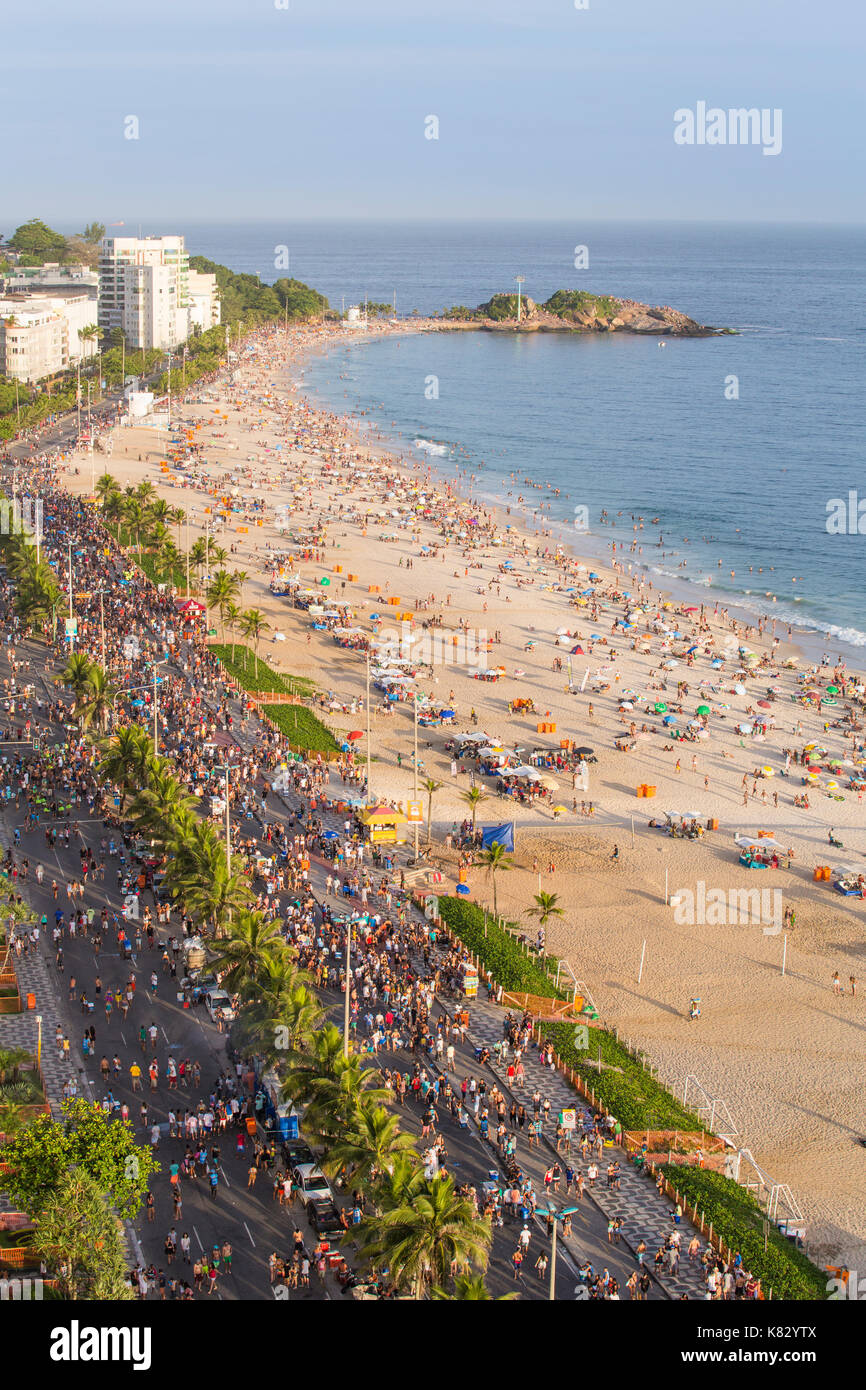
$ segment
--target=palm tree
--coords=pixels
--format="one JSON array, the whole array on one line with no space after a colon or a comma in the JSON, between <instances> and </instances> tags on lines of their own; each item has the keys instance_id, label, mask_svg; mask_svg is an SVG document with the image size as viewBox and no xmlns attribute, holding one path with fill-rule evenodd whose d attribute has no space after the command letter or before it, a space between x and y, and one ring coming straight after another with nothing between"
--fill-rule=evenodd
<instances>
[{"instance_id":1,"label":"palm tree","mask_svg":"<svg viewBox=\"0 0 866 1390\"><path fill-rule=\"evenodd\" d=\"M233 601L238 597L240 586L236 576L221 568L213 574L206 592L206 601L209 608L216 608L219 613L223 642L225 633L225 616L228 603Z\"/></svg>"},{"instance_id":2,"label":"palm tree","mask_svg":"<svg viewBox=\"0 0 866 1390\"><path fill-rule=\"evenodd\" d=\"M0 1085L18 1083L23 1062L33 1062L33 1056L28 1050L14 1047L0 1049Z\"/></svg>"},{"instance_id":3,"label":"palm tree","mask_svg":"<svg viewBox=\"0 0 866 1390\"><path fill-rule=\"evenodd\" d=\"M87 729L95 722L101 733L105 732L113 709L114 697L120 689L111 682L106 671L98 664L91 665L86 689L80 699L76 701L75 711L81 721L82 729Z\"/></svg>"},{"instance_id":4,"label":"palm tree","mask_svg":"<svg viewBox=\"0 0 866 1390\"><path fill-rule=\"evenodd\" d=\"M429 777L423 780L422 785L428 796L428 815L427 844L431 844L432 834L432 803L433 797L444 784L431 777Z\"/></svg>"},{"instance_id":5,"label":"palm tree","mask_svg":"<svg viewBox=\"0 0 866 1390\"><path fill-rule=\"evenodd\" d=\"M245 611L242 616L240 625L243 635L253 641L255 664L255 676L257 680L258 652L260 640L263 633L269 630L271 625L267 622L261 610L254 608Z\"/></svg>"},{"instance_id":6,"label":"palm tree","mask_svg":"<svg viewBox=\"0 0 866 1390\"><path fill-rule=\"evenodd\" d=\"M177 545L180 546L180 529L186 518L186 512L182 507L177 506L170 509L171 514L168 519L171 524L177 526Z\"/></svg>"},{"instance_id":7,"label":"palm tree","mask_svg":"<svg viewBox=\"0 0 866 1390\"><path fill-rule=\"evenodd\" d=\"M119 727L104 746L104 755L98 767L100 777L118 786L121 794L121 812L127 795L134 790L146 784L149 779L151 765L154 759L154 746L149 736L138 724Z\"/></svg>"},{"instance_id":8,"label":"palm tree","mask_svg":"<svg viewBox=\"0 0 866 1390\"><path fill-rule=\"evenodd\" d=\"M232 636L232 664L235 664L236 646L236 632L242 617L242 612L239 605L230 600L225 607L225 625Z\"/></svg>"},{"instance_id":9,"label":"palm tree","mask_svg":"<svg viewBox=\"0 0 866 1390\"><path fill-rule=\"evenodd\" d=\"M149 503L147 509L149 517L153 522L159 522L166 526L171 521L173 510L168 502L164 499L158 497Z\"/></svg>"},{"instance_id":10,"label":"palm tree","mask_svg":"<svg viewBox=\"0 0 866 1390\"><path fill-rule=\"evenodd\" d=\"M64 685L71 690L77 702L81 701L89 690L91 671L91 662L88 656L82 652L72 652L69 656L65 668L58 679L58 684Z\"/></svg>"},{"instance_id":11,"label":"palm tree","mask_svg":"<svg viewBox=\"0 0 866 1390\"><path fill-rule=\"evenodd\" d=\"M519 1293L511 1292L501 1295L494 1299L487 1288L482 1274L460 1275L454 1280L454 1290L451 1294L446 1289L435 1285L431 1293L434 1301L448 1300L487 1301L513 1301L519 1297Z\"/></svg>"},{"instance_id":12,"label":"palm tree","mask_svg":"<svg viewBox=\"0 0 866 1390\"><path fill-rule=\"evenodd\" d=\"M314 1086L323 1079L336 1078L338 1065L343 1056L343 1038L339 1029L332 1023L328 1023L313 1035L308 1049L296 1050L290 1058L290 1069L284 1078L283 1093L284 1098L303 1102L311 1096Z\"/></svg>"},{"instance_id":13,"label":"palm tree","mask_svg":"<svg viewBox=\"0 0 866 1390\"><path fill-rule=\"evenodd\" d=\"M213 971L218 974L225 972L225 985L233 989L248 977L255 979L265 961L275 960L286 952L286 944L277 921L266 921L262 912L243 909L233 918L227 937L222 941L218 955L211 963Z\"/></svg>"},{"instance_id":14,"label":"palm tree","mask_svg":"<svg viewBox=\"0 0 866 1390\"><path fill-rule=\"evenodd\" d=\"M165 848L180 836L183 816L190 816L190 824L195 823L198 800L189 795L184 787L173 774L166 760L159 758L150 768L147 784L141 787L130 804L127 813L136 826L149 834Z\"/></svg>"},{"instance_id":15,"label":"palm tree","mask_svg":"<svg viewBox=\"0 0 866 1390\"><path fill-rule=\"evenodd\" d=\"M472 825L472 833L474 838L476 827L476 818L478 806L488 799L487 793L481 788L474 786L460 794L460 799L467 804L471 809Z\"/></svg>"},{"instance_id":16,"label":"palm tree","mask_svg":"<svg viewBox=\"0 0 866 1390\"><path fill-rule=\"evenodd\" d=\"M540 892L533 897L536 906L525 910L527 915L538 919L541 927L546 928L547 924L552 917L558 917L564 915L564 909L558 905L558 895L554 893Z\"/></svg>"},{"instance_id":17,"label":"palm tree","mask_svg":"<svg viewBox=\"0 0 866 1390\"><path fill-rule=\"evenodd\" d=\"M98 478L95 485L95 491L98 498L104 502L107 495L118 490L118 484L114 477L106 472Z\"/></svg>"},{"instance_id":18,"label":"palm tree","mask_svg":"<svg viewBox=\"0 0 866 1390\"><path fill-rule=\"evenodd\" d=\"M228 552L222 547L211 544L209 548L210 559L219 566L224 566L229 557Z\"/></svg>"},{"instance_id":19,"label":"palm tree","mask_svg":"<svg viewBox=\"0 0 866 1390\"><path fill-rule=\"evenodd\" d=\"M133 496L126 499L123 509L122 516L123 521L130 534L134 537L140 560L142 551L141 540L141 534L146 525L147 515L144 503L138 498Z\"/></svg>"},{"instance_id":20,"label":"palm tree","mask_svg":"<svg viewBox=\"0 0 866 1390\"><path fill-rule=\"evenodd\" d=\"M362 1099L357 1111L348 1128L333 1144L323 1162L324 1171L333 1177L345 1168L347 1181L356 1181L364 1186L376 1173L391 1171L397 1153L414 1150L414 1140L411 1135L400 1132L398 1116L391 1114L381 1104L372 1104Z\"/></svg>"},{"instance_id":21,"label":"palm tree","mask_svg":"<svg viewBox=\"0 0 866 1390\"><path fill-rule=\"evenodd\" d=\"M117 526L123 519L128 500L123 493L116 489L111 489L104 496L102 502L102 519L108 525Z\"/></svg>"},{"instance_id":22,"label":"palm tree","mask_svg":"<svg viewBox=\"0 0 866 1390\"><path fill-rule=\"evenodd\" d=\"M500 843L496 842L482 852L481 861L492 884L494 912L494 916L498 917L497 901L496 878L497 873L510 871L513 866L513 862L509 854Z\"/></svg>"},{"instance_id":23,"label":"palm tree","mask_svg":"<svg viewBox=\"0 0 866 1390\"><path fill-rule=\"evenodd\" d=\"M134 495L145 505L150 504L152 499L156 496L156 490L153 484L147 480L143 480L134 491Z\"/></svg>"},{"instance_id":24,"label":"palm tree","mask_svg":"<svg viewBox=\"0 0 866 1390\"><path fill-rule=\"evenodd\" d=\"M190 565L196 574L205 565L207 558L207 546L204 538L198 538L189 549L189 557Z\"/></svg>"},{"instance_id":25,"label":"palm tree","mask_svg":"<svg viewBox=\"0 0 866 1390\"><path fill-rule=\"evenodd\" d=\"M225 848L211 824L197 820L176 842L166 872L166 883L172 893L192 916L219 936L234 913L249 906L250 892L248 881L238 873L231 871L226 862Z\"/></svg>"},{"instance_id":26,"label":"palm tree","mask_svg":"<svg viewBox=\"0 0 866 1390\"><path fill-rule=\"evenodd\" d=\"M471 1200L458 1195L450 1174L423 1181L410 1200L379 1217L367 1217L355 1231L359 1238L359 1253L386 1263L397 1286L412 1289L417 1300L433 1286L444 1286L451 1275L452 1266L467 1269L474 1265L486 1268L492 1236L490 1218L478 1218Z\"/></svg>"}]
</instances>

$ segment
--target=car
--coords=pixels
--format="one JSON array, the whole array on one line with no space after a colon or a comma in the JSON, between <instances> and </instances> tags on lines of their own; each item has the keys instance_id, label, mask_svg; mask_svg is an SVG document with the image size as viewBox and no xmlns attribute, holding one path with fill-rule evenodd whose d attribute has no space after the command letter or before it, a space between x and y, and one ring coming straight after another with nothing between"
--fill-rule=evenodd
<instances>
[{"instance_id":1,"label":"car","mask_svg":"<svg viewBox=\"0 0 866 1390\"><path fill-rule=\"evenodd\" d=\"M231 999L227 992L221 989L209 989L204 996L204 1001L210 1017L212 1021L216 1021L219 1012L225 1021L234 1021L236 1014Z\"/></svg>"},{"instance_id":2,"label":"car","mask_svg":"<svg viewBox=\"0 0 866 1390\"><path fill-rule=\"evenodd\" d=\"M315 1164L315 1155L309 1147L303 1140L287 1140L283 1142L282 1148L287 1167L292 1168L305 1164Z\"/></svg>"},{"instance_id":3,"label":"car","mask_svg":"<svg viewBox=\"0 0 866 1390\"><path fill-rule=\"evenodd\" d=\"M327 1234L343 1230L338 1209L332 1199L320 1198L311 1198L307 1205L307 1213L314 1230L320 1235Z\"/></svg>"},{"instance_id":4,"label":"car","mask_svg":"<svg viewBox=\"0 0 866 1390\"><path fill-rule=\"evenodd\" d=\"M302 1205L306 1207L311 1200L318 1199L333 1200L327 1177L315 1163L302 1163L295 1166L292 1171L292 1177L297 1186L297 1193Z\"/></svg>"}]
</instances>

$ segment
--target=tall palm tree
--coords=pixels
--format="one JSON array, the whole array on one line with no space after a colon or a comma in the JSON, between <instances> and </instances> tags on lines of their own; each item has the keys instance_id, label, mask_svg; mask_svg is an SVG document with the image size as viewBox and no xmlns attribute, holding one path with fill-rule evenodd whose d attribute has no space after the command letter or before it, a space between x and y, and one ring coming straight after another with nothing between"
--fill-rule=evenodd
<instances>
[{"instance_id":1,"label":"tall palm tree","mask_svg":"<svg viewBox=\"0 0 866 1390\"><path fill-rule=\"evenodd\" d=\"M98 498L104 502L107 495L118 490L118 484L115 478L106 471L97 480L95 486L95 491Z\"/></svg>"},{"instance_id":2,"label":"tall palm tree","mask_svg":"<svg viewBox=\"0 0 866 1390\"><path fill-rule=\"evenodd\" d=\"M443 783L431 777L423 779L422 786L427 793L428 798L427 837L427 844L431 844L432 834L432 801L434 796L443 785Z\"/></svg>"},{"instance_id":3,"label":"tall palm tree","mask_svg":"<svg viewBox=\"0 0 866 1390\"><path fill-rule=\"evenodd\" d=\"M541 927L545 929L551 918L564 915L564 908L558 905L559 900L557 894L542 891L534 895L535 906L525 910L527 915L538 919Z\"/></svg>"},{"instance_id":4,"label":"tall palm tree","mask_svg":"<svg viewBox=\"0 0 866 1390\"><path fill-rule=\"evenodd\" d=\"M333 1079L337 1076L339 1064L343 1057L343 1038L339 1029L332 1023L328 1023L313 1036L308 1048L299 1049L289 1058L289 1070L284 1078L283 1097L303 1102L310 1097L316 1084L323 1079Z\"/></svg>"},{"instance_id":5,"label":"tall palm tree","mask_svg":"<svg viewBox=\"0 0 866 1390\"><path fill-rule=\"evenodd\" d=\"M68 658L67 664L60 676L57 683L65 686L71 690L77 702L81 701L89 691L91 672L91 660L84 652L71 652Z\"/></svg>"},{"instance_id":6,"label":"tall palm tree","mask_svg":"<svg viewBox=\"0 0 866 1390\"><path fill-rule=\"evenodd\" d=\"M330 1147L323 1164L324 1171L333 1177L345 1168L347 1181L355 1181L364 1186L376 1173L390 1171L398 1153L414 1150L414 1140L411 1135L400 1132L398 1117L388 1112L383 1105L368 1103L363 1098L347 1129L341 1133Z\"/></svg>"},{"instance_id":7,"label":"tall palm tree","mask_svg":"<svg viewBox=\"0 0 866 1390\"><path fill-rule=\"evenodd\" d=\"M225 972L225 984L233 990L246 978L255 979L265 962L277 959L286 952L286 944L280 929L281 925L277 920L266 921L262 912L243 909L233 917L226 937L221 941L219 952L211 963L215 974Z\"/></svg>"},{"instance_id":8,"label":"tall palm tree","mask_svg":"<svg viewBox=\"0 0 866 1390\"><path fill-rule=\"evenodd\" d=\"M108 525L116 526L123 521L128 499L118 489L114 488L106 492L102 500L102 519Z\"/></svg>"},{"instance_id":9,"label":"tall palm tree","mask_svg":"<svg viewBox=\"0 0 866 1390\"><path fill-rule=\"evenodd\" d=\"M225 618L227 605L238 597L240 586L236 576L221 568L213 574L206 592L206 600L208 608L216 608L219 614L222 640L225 636Z\"/></svg>"},{"instance_id":10,"label":"tall palm tree","mask_svg":"<svg viewBox=\"0 0 866 1390\"><path fill-rule=\"evenodd\" d=\"M135 495L126 499L123 509L122 519L130 535L134 537L140 560L142 550L141 535L147 524L147 514L143 501Z\"/></svg>"},{"instance_id":11,"label":"tall palm tree","mask_svg":"<svg viewBox=\"0 0 866 1390\"><path fill-rule=\"evenodd\" d=\"M211 561L219 566L224 566L229 557L228 553L223 547L211 544L209 548L209 553Z\"/></svg>"},{"instance_id":12,"label":"tall palm tree","mask_svg":"<svg viewBox=\"0 0 866 1390\"><path fill-rule=\"evenodd\" d=\"M149 519L154 522L159 522L166 526L171 522L173 508L164 498L157 497L149 503L147 509Z\"/></svg>"},{"instance_id":13,"label":"tall palm tree","mask_svg":"<svg viewBox=\"0 0 866 1390\"><path fill-rule=\"evenodd\" d=\"M150 504L152 500L156 495L156 490L153 484L148 480L142 480L134 491L134 495L146 506Z\"/></svg>"},{"instance_id":14,"label":"tall palm tree","mask_svg":"<svg viewBox=\"0 0 866 1390\"><path fill-rule=\"evenodd\" d=\"M270 629L270 625L265 618L261 610L254 608L245 611L242 616L240 624L241 630L244 636L252 640L254 649L255 669L255 676L257 681L258 665L258 652L261 636Z\"/></svg>"},{"instance_id":15,"label":"tall palm tree","mask_svg":"<svg viewBox=\"0 0 866 1390\"><path fill-rule=\"evenodd\" d=\"M104 745L103 757L98 767L99 776L120 788L122 812L127 794L147 783L154 756L154 746L149 736L139 725L128 725L116 729L113 735Z\"/></svg>"},{"instance_id":16,"label":"tall palm tree","mask_svg":"<svg viewBox=\"0 0 866 1390\"><path fill-rule=\"evenodd\" d=\"M225 927L235 913L249 906L250 890L247 880L229 868L226 862L225 847L209 823L198 820L175 846L166 871L166 882L169 889L191 915L217 936L222 935Z\"/></svg>"},{"instance_id":17,"label":"tall palm tree","mask_svg":"<svg viewBox=\"0 0 866 1390\"><path fill-rule=\"evenodd\" d=\"M197 574L205 564L207 559L207 546L204 538L199 538L191 546L189 552L189 559L191 568Z\"/></svg>"},{"instance_id":18,"label":"tall palm tree","mask_svg":"<svg viewBox=\"0 0 866 1390\"><path fill-rule=\"evenodd\" d=\"M76 701L75 712L80 717L81 725L85 730L95 723L101 734L105 734L113 708L114 696L119 692L119 688L111 682L105 669L94 663L90 668L86 690L80 699Z\"/></svg>"},{"instance_id":19,"label":"tall palm tree","mask_svg":"<svg viewBox=\"0 0 866 1390\"><path fill-rule=\"evenodd\" d=\"M242 612L238 604L230 600L225 607L225 624L232 638L232 665L235 661L236 651L236 637L238 626L242 617Z\"/></svg>"},{"instance_id":20,"label":"tall palm tree","mask_svg":"<svg viewBox=\"0 0 866 1390\"><path fill-rule=\"evenodd\" d=\"M354 1231L359 1238L360 1254L386 1263L398 1287L411 1289L418 1300L433 1286L443 1287L451 1275L452 1265L464 1270L475 1266L486 1269L492 1237L490 1218L478 1218L472 1201L456 1192L453 1178L448 1174L424 1181L410 1201L378 1217L367 1217Z\"/></svg>"},{"instance_id":21,"label":"tall palm tree","mask_svg":"<svg viewBox=\"0 0 866 1390\"><path fill-rule=\"evenodd\" d=\"M139 829L157 840L165 848L178 838L181 830L181 819L183 815L191 816L190 825L195 822L198 800L187 793L186 789L173 774L166 759L155 759L149 771L147 784L140 787L130 804L127 813L129 817Z\"/></svg>"},{"instance_id":22,"label":"tall palm tree","mask_svg":"<svg viewBox=\"0 0 866 1390\"><path fill-rule=\"evenodd\" d=\"M494 915L498 918L496 878L497 873L510 871L513 866L512 858L499 842L493 844L482 852L481 861L491 881L493 894Z\"/></svg>"},{"instance_id":23,"label":"tall palm tree","mask_svg":"<svg viewBox=\"0 0 866 1390\"><path fill-rule=\"evenodd\" d=\"M474 838L476 827L476 817L478 808L480 804L488 799L487 793L482 789L477 786L473 786L460 794L460 799L470 807L472 820L472 833Z\"/></svg>"}]
</instances>

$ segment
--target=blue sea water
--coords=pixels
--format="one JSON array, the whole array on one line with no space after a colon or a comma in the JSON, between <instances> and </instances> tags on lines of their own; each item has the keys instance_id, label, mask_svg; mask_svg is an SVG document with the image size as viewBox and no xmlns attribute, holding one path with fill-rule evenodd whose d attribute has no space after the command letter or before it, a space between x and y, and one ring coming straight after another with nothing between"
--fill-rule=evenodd
<instances>
[{"instance_id":1,"label":"blue sea water","mask_svg":"<svg viewBox=\"0 0 866 1390\"><path fill-rule=\"evenodd\" d=\"M736 328L737 336L693 340L604 335L433 334L348 344L310 362L304 383L337 410L367 411L364 419L402 441L405 452L432 459L445 476L458 477L479 496L550 502L549 518L580 550L624 540L624 558L650 566L655 581L690 578L711 597L829 635L828 650L866 646L866 535L829 533L827 504L860 491L866 533L866 402L866 229L814 225L469 223L406 222L184 227L190 249L272 282L275 247L289 246L290 273L326 293L333 305L396 298L398 313L437 311L456 302L473 306L525 276L524 292L540 302L558 288L582 288L679 308L703 323ZM574 507L587 507L592 538L574 532ZM589 269L573 267L577 245L588 247ZM645 519L632 554L633 516ZM603 508L616 524L613 531L598 524ZM415 439L445 447L413 449Z\"/></svg>"}]
</instances>

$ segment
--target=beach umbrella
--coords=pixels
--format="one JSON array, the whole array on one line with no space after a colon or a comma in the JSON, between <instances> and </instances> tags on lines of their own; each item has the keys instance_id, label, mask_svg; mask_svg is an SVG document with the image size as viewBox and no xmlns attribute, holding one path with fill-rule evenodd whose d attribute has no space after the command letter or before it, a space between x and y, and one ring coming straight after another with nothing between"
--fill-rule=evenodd
<instances>
[{"instance_id":1,"label":"beach umbrella","mask_svg":"<svg viewBox=\"0 0 866 1390\"><path fill-rule=\"evenodd\" d=\"M722 658L716 658L711 662L711 666L716 669L720 668L724 664Z\"/></svg>"},{"instance_id":2,"label":"beach umbrella","mask_svg":"<svg viewBox=\"0 0 866 1390\"><path fill-rule=\"evenodd\" d=\"M577 756L582 757L593 756L594 750L589 747L580 747L574 750Z\"/></svg>"},{"instance_id":3,"label":"beach umbrella","mask_svg":"<svg viewBox=\"0 0 866 1390\"><path fill-rule=\"evenodd\" d=\"M667 711L667 707L666 703L662 702L657 702L654 706L654 712L659 713L664 713Z\"/></svg>"},{"instance_id":4,"label":"beach umbrella","mask_svg":"<svg viewBox=\"0 0 866 1390\"><path fill-rule=\"evenodd\" d=\"M700 610L695 606L689 606L684 609L684 613L692 613Z\"/></svg>"},{"instance_id":5,"label":"beach umbrella","mask_svg":"<svg viewBox=\"0 0 866 1390\"><path fill-rule=\"evenodd\" d=\"M738 682L734 687L734 692L739 695L746 695L746 688L742 684Z\"/></svg>"},{"instance_id":6,"label":"beach umbrella","mask_svg":"<svg viewBox=\"0 0 866 1390\"><path fill-rule=\"evenodd\" d=\"M828 694L839 694L839 688L834 685L828 685L826 689Z\"/></svg>"},{"instance_id":7,"label":"beach umbrella","mask_svg":"<svg viewBox=\"0 0 866 1390\"><path fill-rule=\"evenodd\" d=\"M826 785L828 790L834 790L838 789L838 782L834 780L830 780Z\"/></svg>"},{"instance_id":8,"label":"beach umbrella","mask_svg":"<svg viewBox=\"0 0 866 1390\"><path fill-rule=\"evenodd\" d=\"M710 713L710 708L705 703L697 707L697 714L701 716L708 716Z\"/></svg>"},{"instance_id":9,"label":"beach umbrella","mask_svg":"<svg viewBox=\"0 0 866 1390\"><path fill-rule=\"evenodd\" d=\"M568 813L568 808L563 805L558 805L553 807L554 814Z\"/></svg>"},{"instance_id":10,"label":"beach umbrella","mask_svg":"<svg viewBox=\"0 0 866 1390\"><path fill-rule=\"evenodd\" d=\"M621 711L622 710L633 710L634 706L631 701L622 701L619 707Z\"/></svg>"},{"instance_id":11,"label":"beach umbrella","mask_svg":"<svg viewBox=\"0 0 866 1390\"><path fill-rule=\"evenodd\" d=\"M363 732L356 730L350 732L347 736L350 741L354 741L363 737Z\"/></svg>"},{"instance_id":12,"label":"beach umbrella","mask_svg":"<svg viewBox=\"0 0 866 1390\"><path fill-rule=\"evenodd\" d=\"M764 777L770 777L774 776L774 770L769 766L765 766L761 768Z\"/></svg>"},{"instance_id":13,"label":"beach umbrella","mask_svg":"<svg viewBox=\"0 0 866 1390\"><path fill-rule=\"evenodd\" d=\"M666 715L663 720L664 726L670 726L676 724L677 720L675 716L671 715Z\"/></svg>"},{"instance_id":14,"label":"beach umbrella","mask_svg":"<svg viewBox=\"0 0 866 1390\"><path fill-rule=\"evenodd\" d=\"M758 700L757 703L758 707L765 709L771 708L771 703L766 700Z\"/></svg>"}]
</instances>

